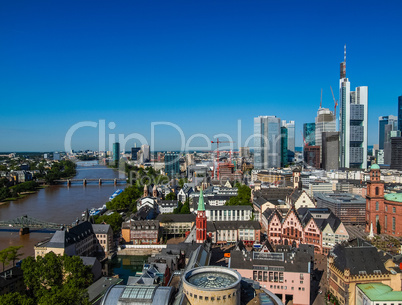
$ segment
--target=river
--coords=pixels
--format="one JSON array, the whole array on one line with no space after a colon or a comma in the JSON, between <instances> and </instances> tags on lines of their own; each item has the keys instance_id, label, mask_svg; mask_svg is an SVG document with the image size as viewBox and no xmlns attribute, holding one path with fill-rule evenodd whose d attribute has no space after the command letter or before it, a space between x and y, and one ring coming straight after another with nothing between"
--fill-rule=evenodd
<instances>
[{"instance_id":1,"label":"river","mask_svg":"<svg viewBox=\"0 0 402 305\"><path fill-rule=\"evenodd\" d=\"M40 190L35 194L28 195L27 197L0 205L0 220L10 220L24 215L41 220L51 222L63 224L72 224L77 218L81 219L82 212L87 208L100 207L107 202L110 196L118 189L123 189L126 185L122 183L114 186L112 182L105 182L100 187L97 183L85 185L73 183L69 188L67 185L60 185L50 186ZM12 246L21 245L24 247L19 251L23 253L22 258L34 254L34 245L39 242L50 237L52 233L46 232L32 232L26 235L20 236L18 231L8 231L0 228L0 250ZM121 178L121 175L117 171L98 164L95 162L88 162L82 163L78 162L76 179Z\"/></svg>"}]
</instances>

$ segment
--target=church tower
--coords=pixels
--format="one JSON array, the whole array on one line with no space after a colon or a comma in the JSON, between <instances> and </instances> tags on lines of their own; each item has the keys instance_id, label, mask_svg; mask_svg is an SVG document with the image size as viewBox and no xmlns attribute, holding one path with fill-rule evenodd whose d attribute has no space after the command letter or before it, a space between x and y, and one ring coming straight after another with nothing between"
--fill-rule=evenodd
<instances>
[{"instance_id":1,"label":"church tower","mask_svg":"<svg viewBox=\"0 0 402 305\"><path fill-rule=\"evenodd\" d=\"M206 216L204 200L203 195L203 190L201 187L200 193L198 207L196 219L196 242L198 243L202 243L206 240L207 232L207 220Z\"/></svg>"},{"instance_id":2,"label":"church tower","mask_svg":"<svg viewBox=\"0 0 402 305\"><path fill-rule=\"evenodd\" d=\"M148 187L145 183L144 188L144 190L143 197L147 197L148 195Z\"/></svg>"},{"instance_id":3,"label":"church tower","mask_svg":"<svg viewBox=\"0 0 402 305\"><path fill-rule=\"evenodd\" d=\"M297 167L293 170L293 188L296 189L302 189L301 180L301 169Z\"/></svg>"},{"instance_id":4,"label":"church tower","mask_svg":"<svg viewBox=\"0 0 402 305\"><path fill-rule=\"evenodd\" d=\"M384 232L384 182L380 178L381 174L380 171L380 167L376 164L372 164L370 171L370 181L367 182L366 208L366 216L365 231L369 233L371 224L372 224L374 233L378 234ZM377 223L378 221L381 232L378 232L378 227Z\"/></svg>"},{"instance_id":5,"label":"church tower","mask_svg":"<svg viewBox=\"0 0 402 305\"><path fill-rule=\"evenodd\" d=\"M154 185L153 190L153 195L151 195L155 198L159 197L158 196L158 194L157 190L156 185Z\"/></svg>"}]
</instances>

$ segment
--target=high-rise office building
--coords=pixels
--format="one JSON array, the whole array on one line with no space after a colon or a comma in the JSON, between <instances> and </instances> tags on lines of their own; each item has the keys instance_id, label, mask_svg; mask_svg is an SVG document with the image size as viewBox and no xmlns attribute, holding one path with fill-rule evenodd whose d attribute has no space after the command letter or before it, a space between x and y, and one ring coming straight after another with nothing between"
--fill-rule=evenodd
<instances>
[{"instance_id":1,"label":"high-rise office building","mask_svg":"<svg viewBox=\"0 0 402 305\"><path fill-rule=\"evenodd\" d=\"M179 174L180 174L180 171L179 154L171 152L167 152L164 156L165 170L165 174L169 176L170 177L174 177Z\"/></svg>"},{"instance_id":2,"label":"high-rise office building","mask_svg":"<svg viewBox=\"0 0 402 305\"><path fill-rule=\"evenodd\" d=\"M308 145L315 146L315 134L316 128L315 123L306 123L304 124L303 125L303 129L304 145Z\"/></svg>"},{"instance_id":3,"label":"high-rise office building","mask_svg":"<svg viewBox=\"0 0 402 305\"><path fill-rule=\"evenodd\" d=\"M398 99L398 130L402 132L402 96L399 96Z\"/></svg>"},{"instance_id":4,"label":"high-rise office building","mask_svg":"<svg viewBox=\"0 0 402 305\"><path fill-rule=\"evenodd\" d=\"M133 147L132 149L131 147L131 160L135 161L138 160L138 152L139 152L141 148L137 147Z\"/></svg>"},{"instance_id":5,"label":"high-rise office building","mask_svg":"<svg viewBox=\"0 0 402 305\"><path fill-rule=\"evenodd\" d=\"M304 160L307 165L316 168L320 168L320 158L321 152L320 154L321 147L316 145L314 146L305 146L304 149Z\"/></svg>"},{"instance_id":6,"label":"high-rise office building","mask_svg":"<svg viewBox=\"0 0 402 305\"><path fill-rule=\"evenodd\" d=\"M288 130L286 127L282 126L281 129L281 167L283 167L287 166L288 162Z\"/></svg>"},{"instance_id":7,"label":"high-rise office building","mask_svg":"<svg viewBox=\"0 0 402 305\"><path fill-rule=\"evenodd\" d=\"M323 132L322 135L322 165L321 167L327 171L334 170L339 170L339 132Z\"/></svg>"},{"instance_id":8,"label":"high-rise office building","mask_svg":"<svg viewBox=\"0 0 402 305\"><path fill-rule=\"evenodd\" d=\"M295 153L295 121L291 121L287 122L286 120L282 120L282 126L287 128L287 144L288 148L287 149L292 152Z\"/></svg>"},{"instance_id":9,"label":"high-rise office building","mask_svg":"<svg viewBox=\"0 0 402 305\"><path fill-rule=\"evenodd\" d=\"M322 161L322 133L325 132L335 132L336 130L336 124L335 117L332 111L331 111L327 108L322 108L320 107L317 112L317 115L315 121L315 145L320 147L320 164Z\"/></svg>"},{"instance_id":10,"label":"high-rise office building","mask_svg":"<svg viewBox=\"0 0 402 305\"><path fill-rule=\"evenodd\" d=\"M392 115L387 115L389 116L380 116L379 119L379 149L384 149L384 142L386 137L385 130L385 126L387 125L391 125L391 130L397 130L398 128L398 119L397 117Z\"/></svg>"},{"instance_id":11,"label":"high-rise office building","mask_svg":"<svg viewBox=\"0 0 402 305\"><path fill-rule=\"evenodd\" d=\"M149 162L150 160L150 146L145 144L144 143L141 147L143 162Z\"/></svg>"},{"instance_id":12,"label":"high-rise office building","mask_svg":"<svg viewBox=\"0 0 402 305\"><path fill-rule=\"evenodd\" d=\"M120 157L120 143L118 142L114 143L113 144L113 160L115 163L119 161Z\"/></svg>"},{"instance_id":13,"label":"high-rise office building","mask_svg":"<svg viewBox=\"0 0 402 305\"><path fill-rule=\"evenodd\" d=\"M260 116L255 118L254 119L254 169L266 169L274 167L280 167L281 159L281 119L274 116Z\"/></svg>"},{"instance_id":14,"label":"high-rise office building","mask_svg":"<svg viewBox=\"0 0 402 305\"><path fill-rule=\"evenodd\" d=\"M402 170L402 137L395 137L391 138L391 143L392 149L391 160L390 169Z\"/></svg>"},{"instance_id":15,"label":"high-rise office building","mask_svg":"<svg viewBox=\"0 0 402 305\"><path fill-rule=\"evenodd\" d=\"M239 153L239 157L242 158L249 158L250 156L250 148L248 147L240 147Z\"/></svg>"},{"instance_id":16,"label":"high-rise office building","mask_svg":"<svg viewBox=\"0 0 402 305\"><path fill-rule=\"evenodd\" d=\"M355 91L350 91L350 83L346 75L346 45L345 47L344 60L341 64L340 83L340 167L345 168L354 168L367 169L367 130L368 96L368 86L357 87Z\"/></svg>"}]
</instances>

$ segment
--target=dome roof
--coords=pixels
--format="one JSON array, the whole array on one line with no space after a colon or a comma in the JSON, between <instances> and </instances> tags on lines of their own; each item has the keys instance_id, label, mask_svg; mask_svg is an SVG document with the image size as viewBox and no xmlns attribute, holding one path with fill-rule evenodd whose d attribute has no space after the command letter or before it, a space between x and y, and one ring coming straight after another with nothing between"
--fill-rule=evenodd
<instances>
[{"instance_id":1,"label":"dome roof","mask_svg":"<svg viewBox=\"0 0 402 305\"><path fill-rule=\"evenodd\" d=\"M372 164L370 168L372 170L379 170L380 168L378 164Z\"/></svg>"}]
</instances>

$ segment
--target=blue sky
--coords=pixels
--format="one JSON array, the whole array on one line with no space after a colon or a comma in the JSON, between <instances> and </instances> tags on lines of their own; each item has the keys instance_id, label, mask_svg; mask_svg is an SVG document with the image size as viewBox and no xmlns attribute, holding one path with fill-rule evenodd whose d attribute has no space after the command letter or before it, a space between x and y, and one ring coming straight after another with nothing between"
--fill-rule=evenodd
<instances>
[{"instance_id":1,"label":"blue sky","mask_svg":"<svg viewBox=\"0 0 402 305\"><path fill-rule=\"evenodd\" d=\"M253 118L259 115L275 115L283 119L296 121L296 146L302 146L301 132L303 123L314 121L320 101L320 92L323 87L323 107L333 108L331 85L338 100L339 65L343 58L343 46L347 43L347 72L352 88L365 85L369 87L369 144L378 143L378 116L397 113L397 96L402 95L401 18L402 3L398 1L265 1L258 0L238 1L174 1L103 1L99 0L71 1L38 1L1 1L0 6L0 151L37 151L64 150L65 133L75 124L84 121L115 123L114 130L106 128L106 142L111 134L122 134L126 137L135 133L142 135L151 143L151 122L167 121L176 124L183 130L186 142L193 134L203 133L212 141L217 134L229 134L238 146L243 146L245 141L253 132ZM175 150L180 148L180 134L170 126L157 126L154 141L156 150ZM98 149L98 128L84 127L73 134L72 149ZM192 142L192 146L205 146L206 142L199 139ZM238 120L241 121L241 137L238 136ZM127 143L127 148L133 144L132 140Z\"/></svg>"}]
</instances>

